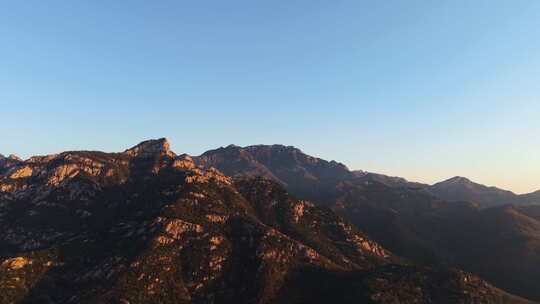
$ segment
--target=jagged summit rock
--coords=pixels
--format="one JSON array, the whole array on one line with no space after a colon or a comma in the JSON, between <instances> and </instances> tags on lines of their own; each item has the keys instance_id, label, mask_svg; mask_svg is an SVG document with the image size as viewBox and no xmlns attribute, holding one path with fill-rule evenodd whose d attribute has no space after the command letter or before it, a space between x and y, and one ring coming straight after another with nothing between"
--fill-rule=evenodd
<instances>
[{"instance_id":1,"label":"jagged summit rock","mask_svg":"<svg viewBox=\"0 0 540 304\"><path fill-rule=\"evenodd\" d=\"M0 175L1 175L6 172L11 168L17 165L22 162L22 160L16 156L12 154L7 157L3 156L5 155L0 154Z\"/></svg>"},{"instance_id":2,"label":"jagged summit rock","mask_svg":"<svg viewBox=\"0 0 540 304\"><path fill-rule=\"evenodd\" d=\"M22 161L22 159L21 159L17 156L13 154L8 154L10 155L6 156L2 154L0 154L0 160L5 159L9 159L13 160Z\"/></svg>"},{"instance_id":3,"label":"jagged summit rock","mask_svg":"<svg viewBox=\"0 0 540 304\"><path fill-rule=\"evenodd\" d=\"M459 176L455 176L440 183L460 183L465 184L472 183L472 181L465 177Z\"/></svg>"},{"instance_id":4,"label":"jagged summit rock","mask_svg":"<svg viewBox=\"0 0 540 304\"><path fill-rule=\"evenodd\" d=\"M17 156L13 154L11 154L6 158L12 159L10 160L22 161L22 159Z\"/></svg>"},{"instance_id":5,"label":"jagged summit rock","mask_svg":"<svg viewBox=\"0 0 540 304\"><path fill-rule=\"evenodd\" d=\"M192 157L188 154L186 153L184 153L180 155L179 154L178 159L184 160L193 161Z\"/></svg>"},{"instance_id":6,"label":"jagged summit rock","mask_svg":"<svg viewBox=\"0 0 540 304\"><path fill-rule=\"evenodd\" d=\"M145 158L153 156L163 154L173 157L177 156L170 150L170 146L168 140L165 138L156 139L144 141L133 147L125 151L124 153L131 156L136 157Z\"/></svg>"}]
</instances>

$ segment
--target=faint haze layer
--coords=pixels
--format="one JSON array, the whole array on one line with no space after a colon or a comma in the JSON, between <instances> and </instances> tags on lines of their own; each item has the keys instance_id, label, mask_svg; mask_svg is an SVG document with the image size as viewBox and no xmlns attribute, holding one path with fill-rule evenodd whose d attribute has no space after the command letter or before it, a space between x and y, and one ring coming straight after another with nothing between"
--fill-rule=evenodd
<instances>
[{"instance_id":1,"label":"faint haze layer","mask_svg":"<svg viewBox=\"0 0 540 304\"><path fill-rule=\"evenodd\" d=\"M22 1L0 4L0 95L2 136L0 154L26 156L64 151L99 148L106 151L121 151L126 145L149 138L168 137L175 152L198 155L206 150L233 143L240 145L277 143L296 146L310 154L343 162L349 167L405 177L411 180L432 183L457 175L521 193L540 189L539 135L540 32L540 1L457 1L448 2L406 1L207 1L112 2L102 1Z\"/></svg>"}]
</instances>

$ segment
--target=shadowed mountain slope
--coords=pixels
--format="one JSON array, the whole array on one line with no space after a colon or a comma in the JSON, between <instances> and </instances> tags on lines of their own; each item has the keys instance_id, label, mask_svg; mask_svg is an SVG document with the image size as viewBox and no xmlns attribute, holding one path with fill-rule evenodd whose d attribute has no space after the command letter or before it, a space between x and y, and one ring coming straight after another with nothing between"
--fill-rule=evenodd
<instances>
[{"instance_id":1,"label":"shadowed mountain slope","mask_svg":"<svg viewBox=\"0 0 540 304\"><path fill-rule=\"evenodd\" d=\"M365 181L376 182L384 184L391 187L398 187L417 188L419 189L428 187L429 185L421 183L416 182L412 182L400 177L391 176L359 170L353 171L353 172L357 178L361 181Z\"/></svg>"},{"instance_id":2,"label":"shadowed mountain slope","mask_svg":"<svg viewBox=\"0 0 540 304\"><path fill-rule=\"evenodd\" d=\"M290 146L274 145L269 146L263 145L251 146L243 148L231 145L227 147L209 151L199 156L194 158L195 164L207 168L213 167L217 168L226 175L237 178L246 177L261 176L272 179L286 186L289 190L305 199L322 204L330 204L336 195L335 186L342 180L356 177L344 165L333 161L327 161L306 155L298 149Z\"/></svg>"},{"instance_id":3,"label":"shadowed mountain slope","mask_svg":"<svg viewBox=\"0 0 540 304\"><path fill-rule=\"evenodd\" d=\"M274 145L258 145L243 147L232 145L208 151L199 156L193 158L196 164L205 168L216 167L226 175L233 177L246 176L263 176L279 182L286 186L294 193L322 204L331 204L339 193L335 191L336 185L345 180L353 180L357 183L362 182L376 182L395 188L423 189L428 193L448 201L467 201L477 203L482 207L490 207L513 203L540 203L540 191L529 194L517 195L510 191L482 185L463 177L456 177L431 185L409 181L403 178L359 170L351 171L343 164L333 161L328 161L305 154L300 150L292 146Z\"/></svg>"},{"instance_id":4,"label":"shadowed mountain slope","mask_svg":"<svg viewBox=\"0 0 540 304\"><path fill-rule=\"evenodd\" d=\"M433 303L441 304L472 303L508 304L513 303L533 303L521 298L510 295L473 275L458 270L438 269L390 264L379 268L353 272L322 272L312 269L303 269L294 272L287 277L283 293L279 295L272 303L288 304L361 303L371 304L376 303L420 303L424 304Z\"/></svg>"},{"instance_id":5,"label":"shadowed mountain slope","mask_svg":"<svg viewBox=\"0 0 540 304\"><path fill-rule=\"evenodd\" d=\"M536 191L536 192L525 194L520 195L520 199L529 204L533 204L540 205L540 191Z\"/></svg>"},{"instance_id":6,"label":"shadowed mountain slope","mask_svg":"<svg viewBox=\"0 0 540 304\"><path fill-rule=\"evenodd\" d=\"M435 185L433 189L401 179L356 171L352 173L343 166L336 167L334 163L312 158L291 147L275 146L254 146L243 148L232 146L211 151L194 160L199 164L208 168L215 167L237 177L257 175L255 170L244 171L244 167L236 165L243 159L250 159L248 168L257 168L257 172L267 172L266 176L284 184L291 193L301 198L320 198L314 201L328 206L347 219L389 250L414 262L427 265L453 266L474 272L512 292L540 300L540 294L535 286L538 280L540 249L539 227L536 219L512 207L502 207L483 210L482 206L502 204L508 200L514 200L517 196L510 192L473 183L463 178L457 178ZM457 201L461 196L455 195L452 202L431 193L453 188L458 189L465 188L478 195L475 203ZM494 198L493 202L484 199L488 196ZM535 212L531 206L527 211L531 214ZM317 164L316 170L307 164ZM462 197L470 198L468 191ZM450 189L447 194L455 194Z\"/></svg>"}]
</instances>

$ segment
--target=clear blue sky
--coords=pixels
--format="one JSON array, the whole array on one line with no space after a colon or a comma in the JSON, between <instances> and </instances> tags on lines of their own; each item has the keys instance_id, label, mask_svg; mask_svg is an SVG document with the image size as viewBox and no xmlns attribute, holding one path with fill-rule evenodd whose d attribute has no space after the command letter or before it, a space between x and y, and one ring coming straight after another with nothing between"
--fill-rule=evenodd
<instances>
[{"instance_id":1,"label":"clear blue sky","mask_svg":"<svg viewBox=\"0 0 540 304\"><path fill-rule=\"evenodd\" d=\"M5 1L0 4L0 91L1 127L0 154L14 153L23 157L80 149L121 151L147 138L167 137L176 153L199 154L205 150L233 143L239 145L278 143L297 146L308 154L340 161L352 168L384 173L430 183L458 175L521 193L540 189L540 1L457 0L453 1L316 1L53 1Z\"/></svg>"}]
</instances>

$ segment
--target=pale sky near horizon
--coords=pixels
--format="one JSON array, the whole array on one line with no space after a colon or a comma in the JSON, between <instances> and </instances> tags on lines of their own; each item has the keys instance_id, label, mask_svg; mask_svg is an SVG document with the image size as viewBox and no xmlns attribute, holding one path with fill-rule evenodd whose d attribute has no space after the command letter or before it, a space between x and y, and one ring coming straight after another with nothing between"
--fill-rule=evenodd
<instances>
[{"instance_id":1,"label":"pale sky near horizon","mask_svg":"<svg viewBox=\"0 0 540 304\"><path fill-rule=\"evenodd\" d=\"M227 145L280 144L297 146L310 155L339 161L352 168L405 177L410 180L433 183L458 175L480 183L522 193L540 190L540 0L377 1L321 1L313 0L283 1L47 1L27 0L0 3L0 126L2 130L0 154L14 153L22 157L72 150L121 151L145 139L167 137L175 152L197 155L207 150Z\"/></svg>"}]
</instances>

